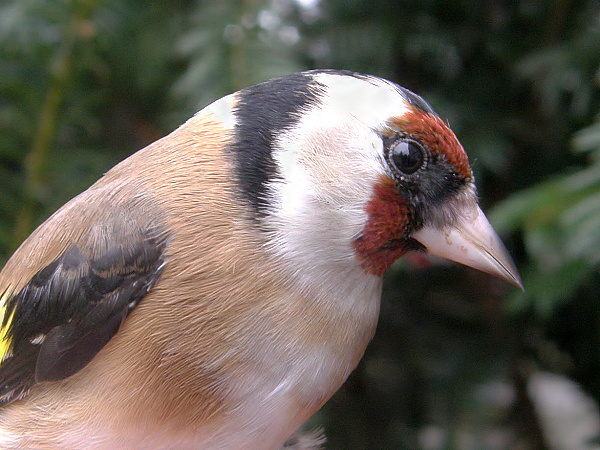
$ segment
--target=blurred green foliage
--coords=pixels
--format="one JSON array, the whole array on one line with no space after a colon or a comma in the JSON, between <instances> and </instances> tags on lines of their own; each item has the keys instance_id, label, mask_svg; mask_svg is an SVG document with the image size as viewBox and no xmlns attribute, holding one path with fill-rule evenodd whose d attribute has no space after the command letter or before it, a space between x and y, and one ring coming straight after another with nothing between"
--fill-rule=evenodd
<instances>
[{"instance_id":1,"label":"blurred green foliage","mask_svg":"<svg viewBox=\"0 0 600 450\"><path fill-rule=\"evenodd\" d=\"M542 369L562 373L576 381L598 401L600 397L600 87L600 5L594 0L499 1L435 0L247 0L146 2L139 0L21 0L0 3L0 254L4 260L32 228L121 159L176 127L202 106L241 87L278 75L315 67L342 68L384 76L423 95L456 132L472 159L483 204L523 271L526 293L517 293L495 279L455 265L416 269L430 264L417 255L406 258L387 278L379 332L357 371L314 421L325 424L330 448L543 448L550 445L527 389L530 373Z\"/></svg>"}]
</instances>

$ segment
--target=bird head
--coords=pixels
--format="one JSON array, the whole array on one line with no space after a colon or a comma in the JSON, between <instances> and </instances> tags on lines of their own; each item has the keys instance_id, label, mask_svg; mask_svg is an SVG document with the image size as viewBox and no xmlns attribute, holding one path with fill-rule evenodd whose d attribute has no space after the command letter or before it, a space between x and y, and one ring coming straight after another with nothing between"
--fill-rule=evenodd
<instances>
[{"instance_id":1,"label":"bird head","mask_svg":"<svg viewBox=\"0 0 600 450\"><path fill-rule=\"evenodd\" d=\"M289 260L296 274L314 274L307 284L322 276L349 275L358 266L362 272L379 277L387 271L393 262L410 250L421 250L495 275L518 287L522 287L518 273L504 246L479 207L474 179L466 153L453 132L422 98L406 89L380 78L347 71L311 71L271 80L234 93L235 138L231 148L241 194L251 206L253 218L270 235L269 244L282 258ZM208 108L209 113L221 110L218 103Z\"/></svg>"}]
</instances>

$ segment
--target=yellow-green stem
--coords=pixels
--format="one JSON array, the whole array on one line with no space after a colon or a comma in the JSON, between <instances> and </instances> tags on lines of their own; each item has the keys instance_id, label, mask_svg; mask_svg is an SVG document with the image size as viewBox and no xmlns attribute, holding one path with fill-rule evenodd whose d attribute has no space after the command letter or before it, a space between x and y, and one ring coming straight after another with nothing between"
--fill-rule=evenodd
<instances>
[{"instance_id":1,"label":"yellow-green stem","mask_svg":"<svg viewBox=\"0 0 600 450\"><path fill-rule=\"evenodd\" d=\"M68 90L70 80L74 67L74 61L75 43L81 35L82 24L88 20L94 9L96 1L81 1L72 16L66 31L64 40L55 63L48 90L41 108L35 133L30 150L24 161L25 183L23 199L19 210L16 216L13 238L14 247L18 246L27 236L31 231L34 225L35 213L44 196L45 185L44 176L44 166L55 136L60 107Z\"/></svg>"}]
</instances>

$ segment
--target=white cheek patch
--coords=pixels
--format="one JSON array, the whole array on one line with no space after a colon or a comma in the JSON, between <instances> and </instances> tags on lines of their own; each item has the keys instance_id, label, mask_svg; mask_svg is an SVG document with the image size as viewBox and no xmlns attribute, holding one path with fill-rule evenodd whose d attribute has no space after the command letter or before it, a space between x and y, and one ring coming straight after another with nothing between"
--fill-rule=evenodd
<instances>
[{"instance_id":1,"label":"white cheek patch","mask_svg":"<svg viewBox=\"0 0 600 450\"><path fill-rule=\"evenodd\" d=\"M292 218L300 213L306 205L311 189L304 168L298 163L298 154L295 148L291 146L287 146L274 151L273 155L284 178L282 181L278 180L271 186L273 196L276 200L275 208L283 217Z\"/></svg>"},{"instance_id":2,"label":"white cheek patch","mask_svg":"<svg viewBox=\"0 0 600 450\"><path fill-rule=\"evenodd\" d=\"M302 275L301 285L329 287L332 279L347 279L349 273L359 281L363 272L356 258L352 243L360 233L367 220L365 207L372 194L373 186L382 170L382 141L375 132L351 119L343 122L330 110L317 109L305 114L295 127L283 133L275 143L272 155L282 177L270 182L271 211L267 219L276 231L271 242L271 248L289 263L296 275Z\"/></svg>"},{"instance_id":3,"label":"white cheek patch","mask_svg":"<svg viewBox=\"0 0 600 450\"><path fill-rule=\"evenodd\" d=\"M328 203L331 208L343 208L360 205L370 197L373 185L379 174L384 172L383 143L378 134L352 118L346 117L346 121L341 121L334 111L318 109L306 114L294 128L286 132L277 139L273 155L283 177L280 196L285 201L291 201L290 205L281 205L281 207L293 206L294 211L299 206L301 201L309 196L316 200Z\"/></svg>"},{"instance_id":4,"label":"white cheek patch","mask_svg":"<svg viewBox=\"0 0 600 450\"><path fill-rule=\"evenodd\" d=\"M365 273L356 255L353 243L363 230L368 219L366 209L378 180L390 172L383 155L383 143L381 135L391 118L404 116L410 108L395 85L376 78L359 78L328 73L314 74L315 81L321 85L318 100L300 112L294 125L279 132L272 143L272 156L280 176L268 182L270 210L264 219L273 232L267 246L286 262L280 266L291 270L293 280L299 281L301 288L319 289L324 292L334 288L339 296L342 290L350 296L357 282L376 277ZM332 280L345 280L345 284L331 284Z\"/></svg>"}]
</instances>

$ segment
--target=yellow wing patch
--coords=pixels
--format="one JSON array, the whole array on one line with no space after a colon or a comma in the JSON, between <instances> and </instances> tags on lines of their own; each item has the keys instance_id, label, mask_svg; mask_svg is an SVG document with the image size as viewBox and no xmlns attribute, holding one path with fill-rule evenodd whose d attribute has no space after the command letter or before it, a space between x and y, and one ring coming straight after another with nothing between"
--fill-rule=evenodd
<instances>
[{"instance_id":1,"label":"yellow wing patch","mask_svg":"<svg viewBox=\"0 0 600 450\"><path fill-rule=\"evenodd\" d=\"M12 355L12 337L10 334L10 327L13 320L16 308L14 308L7 319L6 318L8 302L11 296L11 291L7 288L0 298L0 364Z\"/></svg>"}]
</instances>

